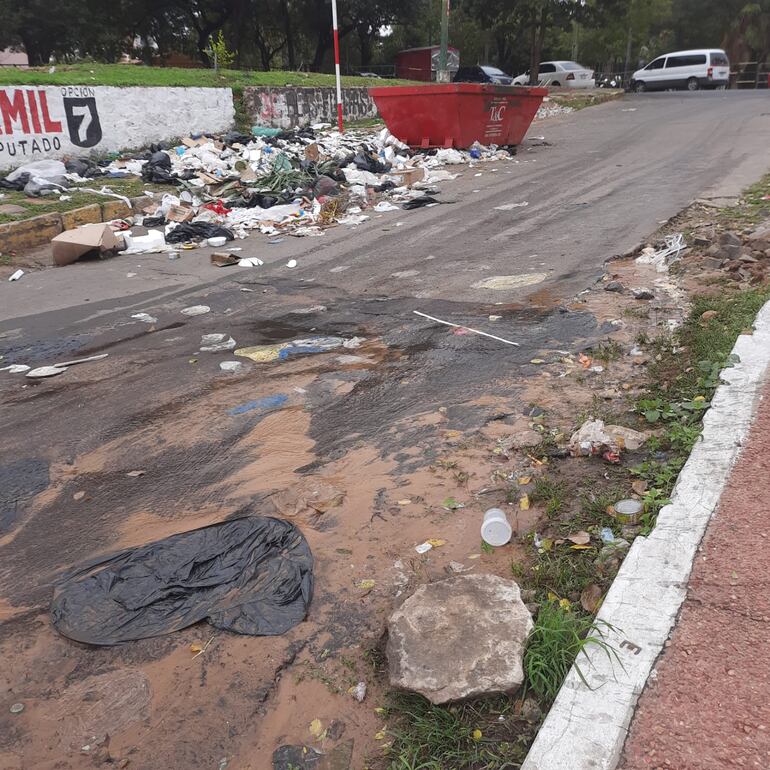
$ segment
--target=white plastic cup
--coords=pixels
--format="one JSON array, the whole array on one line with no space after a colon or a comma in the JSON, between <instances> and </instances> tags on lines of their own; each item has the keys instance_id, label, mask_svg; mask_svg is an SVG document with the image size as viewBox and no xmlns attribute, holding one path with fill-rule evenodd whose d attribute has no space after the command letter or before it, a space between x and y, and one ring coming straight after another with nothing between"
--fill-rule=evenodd
<instances>
[{"instance_id":1,"label":"white plastic cup","mask_svg":"<svg viewBox=\"0 0 770 770\"><path fill-rule=\"evenodd\" d=\"M513 531L511 526L504 511L498 508L491 508L485 512L483 522L481 528L481 536L484 541L490 545L497 547L506 545L512 538Z\"/></svg>"}]
</instances>

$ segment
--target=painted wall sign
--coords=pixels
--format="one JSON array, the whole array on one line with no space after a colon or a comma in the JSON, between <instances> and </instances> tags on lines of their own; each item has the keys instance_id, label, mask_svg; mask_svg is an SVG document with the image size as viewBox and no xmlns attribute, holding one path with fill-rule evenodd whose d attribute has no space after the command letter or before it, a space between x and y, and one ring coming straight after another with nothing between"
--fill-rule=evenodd
<instances>
[{"instance_id":1,"label":"painted wall sign","mask_svg":"<svg viewBox=\"0 0 770 770\"><path fill-rule=\"evenodd\" d=\"M185 88L126 88L75 86L9 86L0 88L0 169L12 168L34 160L49 157L79 156L94 153L98 155L129 148L138 148L160 141L200 132L225 132L231 127L235 118L231 89Z\"/></svg>"}]
</instances>

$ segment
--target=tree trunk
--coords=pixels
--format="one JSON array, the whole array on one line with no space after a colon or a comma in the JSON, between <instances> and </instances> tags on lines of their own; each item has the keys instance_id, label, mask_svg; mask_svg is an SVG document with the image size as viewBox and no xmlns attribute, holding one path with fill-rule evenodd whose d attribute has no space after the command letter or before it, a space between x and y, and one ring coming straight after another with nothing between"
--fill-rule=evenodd
<instances>
[{"instance_id":1,"label":"tree trunk","mask_svg":"<svg viewBox=\"0 0 770 770\"><path fill-rule=\"evenodd\" d=\"M530 75L530 85L537 86L539 81L539 66L546 29L546 9L544 4L533 18L531 54Z\"/></svg>"},{"instance_id":2,"label":"tree trunk","mask_svg":"<svg viewBox=\"0 0 770 770\"><path fill-rule=\"evenodd\" d=\"M19 35L22 41L28 60L30 66L41 66L48 63L49 55L43 60L43 52L35 39L28 33L24 30L20 30Z\"/></svg>"},{"instance_id":3,"label":"tree trunk","mask_svg":"<svg viewBox=\"0 0 770 770\"><path fill-rule=\"evenodd\" d=\"M370 67L373 56L373 36L370 32L370 28L367 26L358 28L358 33L361 58L361 69L369 69Z\"/></svg>"},{"instance_id":4,"label":"tree trunk","mask_svg":"<svg viewBox=\"0 0 770 770\"><path fill-rule=\"evenodd\" d=\"M314 56L311 65L311 71L320 72L322 67L325 56L331 45L331 36L328 30L319 30L316 45Z\"/></svg>"},{"instance_id":5,"label":"tree trunk","mask_svg":"<svg viewBox=\"0 0 770 770\"><path fill-rule=\"evenodd\" d=\"M289 4L289 0L282 0L281 6L283 18L286 41L288 65L290 70L296 70L296 58L294 32Z\"/></svg>"}]
</instances>

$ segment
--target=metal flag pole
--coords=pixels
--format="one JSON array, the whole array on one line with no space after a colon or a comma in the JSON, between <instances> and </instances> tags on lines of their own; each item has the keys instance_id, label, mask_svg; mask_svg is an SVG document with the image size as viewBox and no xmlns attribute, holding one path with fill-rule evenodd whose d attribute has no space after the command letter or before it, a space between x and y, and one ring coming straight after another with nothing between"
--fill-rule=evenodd
<instances>
[{"instance_id":1,"label":"metal flag pole","mask_svg":"<svg viewBox=\"0 0 770 770\"><path fill-rule=\"evenodd\" d=\"M337 93L337 103L338 125L340 133L344 133L343 118L342 93L341 84L340 57L339 35L338 26L337 0L331 0L332 6L333 31L335 58L336 87Z\"/></svg>"}]
</instances>

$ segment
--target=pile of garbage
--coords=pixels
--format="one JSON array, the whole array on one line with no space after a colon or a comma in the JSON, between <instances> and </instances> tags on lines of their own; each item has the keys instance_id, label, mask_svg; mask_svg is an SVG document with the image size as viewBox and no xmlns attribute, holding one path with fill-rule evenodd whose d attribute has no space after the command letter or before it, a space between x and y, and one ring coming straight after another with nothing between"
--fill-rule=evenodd
<instances>
[{"instance_id":1,"label":"pile of garbage","mask_svg":"<svg viewBox=\"0 0 770 770\"><path fill-rule=\"evenodd\" d=\"M321 124L288 131L254 126L249 134L231 131L220 137L201 135L185 138L178 146L156 145L132 157L114 157L97 165L87 160L41 161L24 165L0 181L0 187L23 190L29 195L64 195L80 189L121 198L107 187L74 187L98 178L102 182L121 177L141 177L147 184L174 186L174 190L162 195L150 194L154 202L122 225L150 228L151 238L139 242L128 237L125 249L130 253L170 250L173 244L193 245L213 237L242 238L254 230L267 235L319 236L329 227L340 225L356 226L370 218L368 214L438 205L436 184L459 176L442 167L511 159L516 149L476 144L466 152L449 148L414 151L384 129L378 132L355 130L342 134Z\"/></svg>"}]
</instances>

